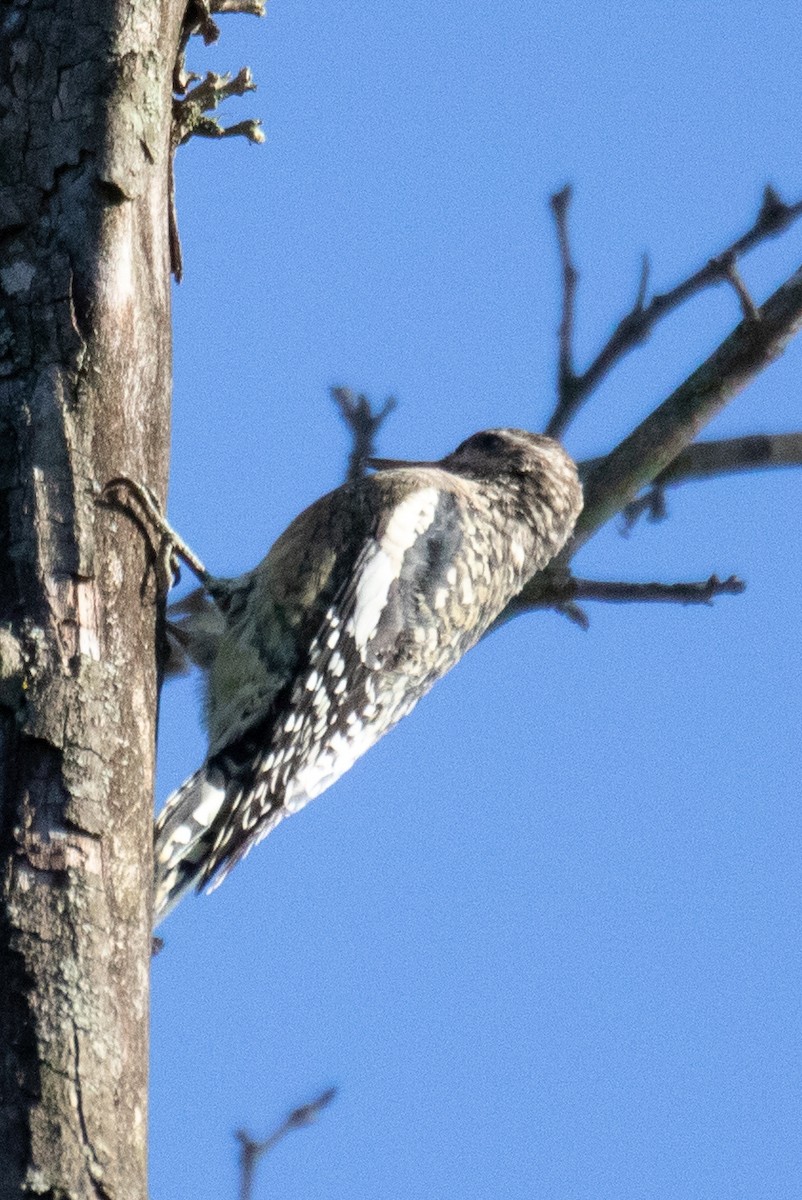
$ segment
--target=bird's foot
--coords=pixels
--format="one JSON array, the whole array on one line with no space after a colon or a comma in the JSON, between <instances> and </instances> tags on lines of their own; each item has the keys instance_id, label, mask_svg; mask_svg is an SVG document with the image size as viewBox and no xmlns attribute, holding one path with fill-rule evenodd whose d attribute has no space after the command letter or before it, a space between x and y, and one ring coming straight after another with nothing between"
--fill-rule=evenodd
<instances>
[{"instance_id":1,"label":"bird's foot","mask_svg":"<svg viewBox=\"0 0 802 1200\"><path fill-rule=\"evenodd\" d=\"M124 476L117 476L108 481L99 493L98 502L111 505L117 504L126 507L151 527L159 535L159 545L156 554L156 572L159 586L166 594L180 576L179 563L184 562L197 577L203 585L207 586L211 578L203 563L180 536L167 522L157 497L150 487ZM136 502L137 509L132 510L131 499Z\"/></svg>"}]
</instances>

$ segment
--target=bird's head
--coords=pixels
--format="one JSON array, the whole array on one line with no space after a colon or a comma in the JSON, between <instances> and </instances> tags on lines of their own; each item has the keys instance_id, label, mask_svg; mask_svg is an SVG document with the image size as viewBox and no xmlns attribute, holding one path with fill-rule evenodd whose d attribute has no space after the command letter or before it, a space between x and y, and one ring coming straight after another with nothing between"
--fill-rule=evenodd
<instances>
[{"instance_id":1,"label":"bird's head","mask_svg":"<svg viewBox=\"0 0 802 1200\"><path fill-rule=\"evenodd\" d=\"M368 460L369 465L379 470L408 467L437 467L478 482L491 482L510 487L534 484L539 491L543 487L563 493L577 512L581 506L581 491L575 463L557 441L546 436L514 428L501 428L477 432L462 442L452 453L437 461L411 461L373 458Z\"/></svg>"}]
</instances>

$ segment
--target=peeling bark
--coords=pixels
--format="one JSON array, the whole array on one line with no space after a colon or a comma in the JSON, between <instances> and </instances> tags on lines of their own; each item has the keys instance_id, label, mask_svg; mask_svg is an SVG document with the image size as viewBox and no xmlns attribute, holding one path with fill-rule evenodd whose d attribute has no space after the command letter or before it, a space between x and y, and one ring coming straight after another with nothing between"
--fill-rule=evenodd
<instances>
[{"instance_id":1,"label":"peeling bark","mask_svg":"<svg viewBox=\"0 0 802 1200\"><path fill-rule=\"evenodd\" d=\"M169 298L168 181L172 74L182 12L177 0L9 0L0 19L0 845L0 1197L146 1200L147 1035L150 928L152 788L157 690L155 647L158 611L142 532L123 516L95 504L98 486L121 472L148 483L163 500L167 476L171 355Z\"/></svg>"}]
</instances>

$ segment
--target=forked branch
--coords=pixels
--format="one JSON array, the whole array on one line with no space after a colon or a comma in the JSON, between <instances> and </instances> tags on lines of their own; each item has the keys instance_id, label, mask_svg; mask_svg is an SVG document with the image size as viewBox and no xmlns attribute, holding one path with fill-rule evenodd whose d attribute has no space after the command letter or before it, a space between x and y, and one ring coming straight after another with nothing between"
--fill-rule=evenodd
<instances>
[{"instance_id":1,"label":"forked branch","mask_svg":"<svg viewBox=\"0 0 802 1200\"><path fill-rule=\"evenodd\" d=\"M680 453L669 466L656 477L648 490L624 508L625 528L630 529L644 512L652 520L661 520L665 515L665 489L693 481L707 480L722 475L774 468L802 466L802 432L782 434L764 434L693 443ZM602 460L590 460L582 466L588 471Z\"/></svg>"},{"instance_id":2,"label":"forked branch","mask_svg":"<svg viewBox=\"0 0 802 1200\"><path fill-rule=\"evenodd\" d=\"M192 136L219 138L233 136L244 136L252 142L260 143L265 140L258 120L247 120L225 128L215 118L210 118L206 114L217 109L221 103L234 96L241 96L256 89L249 68L243 67L235 77L208 72L204 80L186 92L183 98L175 100L173 105L174 125L174 142L176 146L185 143Z\"/></svg>"},{"instance_id":3,"label":"forked branch","mask_svg":"<svg viewBox=\"0 0 802 1200\"><path fill-rule=\"evenodd\" d=\"M555 572L566 572L574 555L609 519L626 510L640 494L662 476L664 483L672 479L671 466L679 459L674 479L716 473L715 461L720 469L736 469L721 463L737 461L738 452L746 458L752 439L733 439L726 448L720 443L708 451L700 444L690 448L701 429L736 395L781 354L802 325L802 270L795 272L757 311L756 317L745 318L708 359L608 455L583 464L585 505L571 540L549 569L536 575L502 616L501 621L534 607L542 607L552 585ZM796 463L801 435L785 435L794 440L763 447ZM744 469L758 464L744 462Z\"/></svg>"},{"instance_id":4,"label":"forked branch","mask_svg":"<svg viewBox=\"0 0 802 1200\"><path fill-rule=\"evenodd\" d=\"M242 95L256 89L248 67L242 68L235 77L208 72L204 79L186 69L186 50L191 37L200 36L206 46L216 41L221 33L211 14L245 14L264 16L265 0L190 0L186 8L173 68L172 85L174 94L168 188L168 234L172 272L177 282L181 282L183 271L182 252L176 212L175 193L174 155L177 147L195 136L218 139L241 136L254 143L262 143L264 139L260 120L248 119L226 127L208 115L229 97Z\"/></svg>"},{"instance_id":5,"label":"forked branch","mask_svg":"<svg viewBox=\"0 0 802 1200\"><path fill-rule=\"evenodd\" d=\"M608 455L596 462L584 481L585 506L573 538L564 555L566 562L608 520L626 507L688 448L703 427L763 370L780 355L802 324L802 271L798 271L773 294L758 311L758 319L743 320L705 362Z\"/></svg>"},{"instance_id":6,"label":"forked branch","mask_svg":"<svg viewBox=\"0 0 802 1200\"><path fill-rule=\"evenodd\" d=\"M355 395L350 389L343 387L331 387L330 393L350 434L352 443L346 478L350 482L359 479L364 473L367 460L375 454L375 438L383 423L396 406L395 397L388 397L380 409L374 412L371 403L364 394Z\"/></svg>"},{"instance_id":7,"label":"forked branch","mask_svg":"<svg viewBox=\"0 0 802 1200\"><path fill-rule=\"evenodd\" d=\"M239 1194L240 1200L251 1200L256 1167L259 1161L269 1153L290 1132L313 1123L322 1110L330 1104L336 1095L336 1088L329 1088L309 1103L293 1110L267 1138L255 1141L245 1130L238 1130L235 1135L240 1144L240 1185Z\"/></svg>"},{"instance_id":8,"label":"forked branch","mask_svg":"<svg viewBox=\"0 0 802 1200\"><path fill-rule=\"evenodd\" d=\"M180 35L173 75L173 91L179 95L183 95L192 80L199 77L186 73L185 59L187 46L193 36L200 36L206 46L217 41L221 31L211 15L252 15L260 17L265 16L266 0L190 0L186 9Z\"/></svg>"},{"instance_id":9,"label":"forked branch","mask_svg":"<svg viewBox=\"0 0 802 1200\"><path fill-rule=\"evenodd\" d=\"M781 233L802 214L802 200L788 206L772 187L766 187L758 217L747 231L677 286L646 301L648 282L648 259L644 258L636 299L628 312L621 318L608 339L586 369L580 373L575 372L573 365L573 334L575 298L578 275L572 259L568 226L568 212L571 196L570 188L566 187L552 197L551 205L555 220L562 273L562 313L559 332L558 370L558 400L545 431L551 436L560 437L589 395L616 364L637 345L645 341L660 320L687 300L708 287L726 282L736 289L744 316L754 319L758 313L737 270L738 259L764 241Z\"/></svg>"}]
</instances>

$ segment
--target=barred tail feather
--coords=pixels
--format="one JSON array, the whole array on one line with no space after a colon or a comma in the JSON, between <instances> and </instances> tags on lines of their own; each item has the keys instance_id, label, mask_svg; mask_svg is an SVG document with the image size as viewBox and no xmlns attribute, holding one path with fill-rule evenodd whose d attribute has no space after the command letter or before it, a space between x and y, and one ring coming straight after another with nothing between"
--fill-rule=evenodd
<instances>
[{"instance_id":1,"label":"barred tail feather","mask_svg":"<svg viewBox=\"0 0 802 1200\"><path fill-rule=\"evenodd\" d=\"M226 797L226 785L222 772L207 762L181 785L169 798L156 820L154 854L154 925L158 924L180 900L186 892L202 883L208 863L209 839L217 816Z\"/></svg>"}]
</instances>

